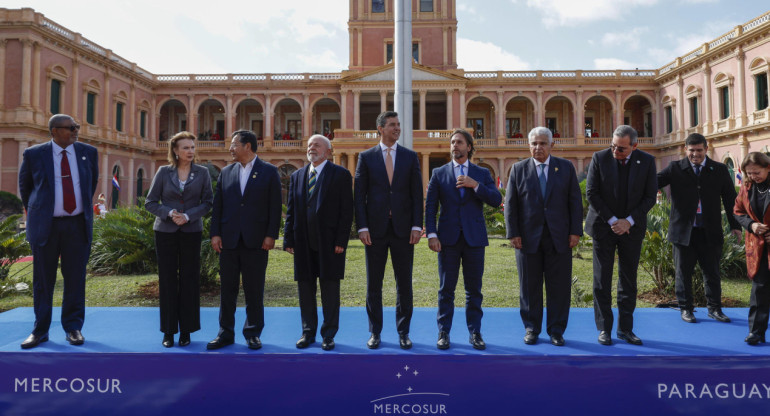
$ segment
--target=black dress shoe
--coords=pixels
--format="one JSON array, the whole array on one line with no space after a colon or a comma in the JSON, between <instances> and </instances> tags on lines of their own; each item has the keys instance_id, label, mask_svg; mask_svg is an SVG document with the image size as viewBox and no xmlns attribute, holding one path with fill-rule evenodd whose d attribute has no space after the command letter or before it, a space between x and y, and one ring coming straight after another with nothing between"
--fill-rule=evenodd
<instances>
[{"instance_id":1,"label":"black dress shoe","mask_svg":"<svg viewBox=\"0 0 770 416\"><path fill-rule=\"evenodd\" d=\"M234 339L224 338L220 336L217 336L216 338L211 341L207 344L207 350L214 350L219 349L232 344L234 343Z\"/></svg>"},{"instance_id":2,"label":"black dress shoe","mask_svg":"<svg viewBox=\"0 0 770 416\"><path fill-rule=\"evenodd\" d=\"M689 323L696 323L696 319L691 309L681 309L681 319L686 322Z\"/></svg>"},{"instance_id":3,"label":"black dress shoe","mask_svg":"<svg viewBox=\"0 0 770 416\"><path fill-rule=\"evenodd\" d=\"M33 348L39 345L40 343L48 341L48 333L38 336L33 333L28 336L21 344L21 349L28 349Z\"/></svg>"},{"instance_id":4,"label":"black dress shoe","mask_svg":"<svg viewBox=\"0 0 770 416\"><path fill-rule=\"evenodd\" d=\"M486 345L482 338L480 333L479 332L475 332L470 335L470 337L469 341L473 348L477 350L484 350L486 349Z\"/></svg>"},{"instance_id":5,"label":"black dress shoe","mask_svg":"<svg viewBox=\"0 0 770 416\"><path fill-rule=\"evenodd\" d=\"M309 334L303 333L301 337L296 343L296 348L300 349L304 349L311 345L311 344L315 343L315 338L313 337Z\"/></svg>"},{"instance_id":6,"label":"black dress shoe","mask_svg":"<svg viewBox=\"0 0 770 416\"><path fill-rule=\"evenodd\" d=\"M619 339L623 340L633 345L643 345L642 340L631 331L617 331L617 335Z\"/></svg>"},{"instance_id":7,"label":"black dress shoe","mask_svg":"<svg viewBox=\"0 0 770 416\"><path fill-rule=\"evenodd\" d=\"M529 345L533 345L537 343L538 335L534 333L534 331L530 329L528 330L527 330L525 335L523 339L525 344Z\"/></svg>"},{"instance_id":8,"label":"black dress shoe","mask_svg":"<svg viewBox=\"0 0 770 416\"><path fill-rule=\"evenodd\" d=\"M184 347L190 345L191 341L190 340L190 333L185 332L181 332L180 335L178 344L180 347Z\"/></svg>"},{"instance_id":9,"label":"black dress shoe","mask_svg":"<svg viewBox=\"0 0 770 416\"><path fill-rule=\"evenodd\" d=\"M444 331L440 331L438 336L438 340L436 345L438 349L442 350L446 350L450 348L450 342L448 333Z\"/></svg>"},{"instance_id":10,"label":"black dress shoe","mask_svg":"<svg viewBox=\"0 0 770 416\"><path fill-rule=\"evenodd\" d=\"M366 344L369 349L375 349L379 348L381 340L380 335L381 334L378 334L372 333L369 339Z\"/></svg>"},{"instance_id":11,"label":"black dress shoe","mask_svg":"<svg viewBox=\"0 0 770 416\"><path fill-rule=\"evenodd\" d=\"M410 339L409 338L408 334L399 334L399 344L401 349L408 349L412 348L412 343Z\"/></svg>"},{"instance_id":12,"label":"black dress shoe","mask_svg":"<svg viewBox=\"0 0 770 416\"><path fill-rule=\"evenodd\" d=\"M747 344L752 345L756 345L761 342L764 343L765 341L765 337L763 333L762 335L755 333L751 332L744 340Z\"/></svg>"},{"instance_id":13,"label":"black dress shoe","mask_svg":"<svg viewBox=\"0 0 770 416\"><path fill-rule=\"evenodd\" d=\"M66 334L66 340L72 345L82 345L85 341L83 336L82 335L80 330L71 330L73 331L68 331Z\"/></svg>"},{"instance_id":14,"label":"black dress shoe","mask_svg":"<svg viewBox=\"0 0 770 416\"><path fill-rule=\"evenodd\" d=\"M262 346L261 340L257 337L255 336L251 336L253 337L246 337L246 342L249 349L256 350L260 349Z\"/></svg>"},{"instance_id":15,"label":"black dress shoe","mask_svg":"<svg viewBox=\"0 0 770 416\"><path fill-rule=\"evenodd\" d=\"M598 341L601 345L605 345L607 346L612 345L612 341L610 333L607 331L601 331L598 337Z\"/></svg>"},{"instance_id":16,"label":"black dress shoe","mask_svg":"<svg viewBox=\"0 0 770 416\"><path fill-rule=\"evenodd\" d=\"M166 333L163 337L162 345L167 348L169 348L173 347L174 343L174 336L173 334Z\"/></svg>"},{"instance_id":17,"label":"black dress shoe","mask_svg":"<svg viewBox=\"0 0 770 416\"><path fill-rule=\"evenodd\" d=\"M330 337L324 337L321 346L322 350L329 351L334 349L335 345L334 339Z\"/></svg>"},{"instance_id":18,"label":"black dress shoe","mask_svg":"<svg viewBox=\"0 0 770 416\"><path fill-rule=\"evenodd\" d=\"M718 321L727 323L731 322L730 318L725 315L721 309L722 308L712 308L714 309L709 309L708 313L708 317L714 319Z\"/></svg>"},{"instance_id":19,"label":"black dress shoe","mask_svg":"<svg viewBox=\"0 0 770 416\"><path fill-rule=\"evenodd\" d=\"M565 342L565 341L562 334L554 333L556 334L551 335L550 338L551 344L555 346L564 346Z\"/></svg>"}]
</instances>

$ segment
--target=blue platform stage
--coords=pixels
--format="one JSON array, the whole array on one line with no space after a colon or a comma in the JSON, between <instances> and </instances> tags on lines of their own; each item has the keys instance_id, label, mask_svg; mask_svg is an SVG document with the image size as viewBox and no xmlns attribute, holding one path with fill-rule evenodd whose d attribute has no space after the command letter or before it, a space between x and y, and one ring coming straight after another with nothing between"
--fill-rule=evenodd
<instances>
[{"instance_id":1,"label":"blue platform stage","mask_svg":"<svg viewBox=\"0 0 770 416\"><path fill-rule=\"evenodd\" d=\"M427 415L620 414L624 416L660 414L725 415L767 414L770 404L770 348L764 345L752 347L742 342L747 332L747 309L724 309L733 322L725 325L707 318L704 310L696 311L697 325L682 322L677 311L668 309L636 309L634 330L644 341L644 346L632 346L615 338L612 347L598 345L592 309L572 309L564 347L551 346L544 332L536 346L525 345L518 309L486 308L482 331L488 346L486 351L474 351L468 342L463 309L456 310L451 349L442 352L435 348L437 333L434 308L416 308L410 333L415 347L407 351L399 350L393 308L386 308L382 348L370 352L364 345L369 333L364 308L344 308L334 351L321 351L320 341L303 351L293 347L301 332L299 308L267 308L262 350L249 351L240 336L234 345L215 352L205 351L205 344L217 334L217 308L202 308L202 330L193 334L190 347L162 348L157 308L88 308L83 332L87 343L76 348L67 344L59 322L53 322L49 341L32 350L22 351L19 346L31 329L34 320L32 308L19 308L0 314L0 415L156 415L199 414L224 415L243 413L257 415ZM242 326L245 312L238 309L236 327Z\"/></svg>"}]
</instances>

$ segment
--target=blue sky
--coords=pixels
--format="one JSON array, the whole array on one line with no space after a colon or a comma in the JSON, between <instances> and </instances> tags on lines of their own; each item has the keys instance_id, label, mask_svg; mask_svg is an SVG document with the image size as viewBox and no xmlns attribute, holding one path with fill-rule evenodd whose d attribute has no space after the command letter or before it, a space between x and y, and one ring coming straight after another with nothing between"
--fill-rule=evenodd
<instances>
[{"instance_id":1,"label":"blue sky","mask_svg":"<svg viewBox=\"0 0 770 416\"><path fill-rule=\"evenodd\" d=\"M217 2L198 0L129 0L118 2L99 0L4 0L3 8L31 7L52 20L156 74L181 73L255 73L338 72L348 67L348 0L224 0ZM770 10L770 2L756 0L458 0L458 66L467 70L647 69L655 69L746 22Z\"/></svg>"}]
</instances>

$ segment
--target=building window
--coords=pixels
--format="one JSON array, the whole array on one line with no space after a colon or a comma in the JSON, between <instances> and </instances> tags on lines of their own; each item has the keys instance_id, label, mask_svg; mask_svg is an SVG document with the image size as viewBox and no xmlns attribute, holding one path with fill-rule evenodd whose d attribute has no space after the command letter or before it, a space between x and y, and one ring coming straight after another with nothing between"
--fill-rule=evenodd
<instances>
[{"instance_id":1,"label":"building window","mask_svg":"<svg viewBox=\"0 0 770 416\"><path fill-rule=\"evenodd\" d=\"M147 112L145 111L141 111L140 114L140 128L139 132L141 138L146 138L146 128Z\"/></svg>"},{"instance_id":2,"label":"building window","mask_svg":"<svg viewBox=\"0 0 770 416\"><path fill-rule=\"evenodd\" d=\"M484 118L468 118L467 121L467 128L473 130L474 138L477 139L484 139Z\"/></svg>"},{"instance_id":3,"label":"building window","mask_svg":"<svg viewBox=\"0 0 770 416\"><path fill-rule=\"evenodd\" d=\"M118 186L116 186L114 182L119 182L120 178L120 167L115 165L112 172L114 181L112 185L112 194L111 207L114 211L118 206L120 194L120 190Z\"/></svg>"},{"instance_id":4,"label":"building window","mask_svg":"<svg viewBox=\"0 0 770 416\"><path fill-rule=\"evenodd\" d=\"M726 86L718 89L720 109L720 119L725 119L730 116L730 112L729 87Z\"/></svg>"},{"instance_id":5,"label":"building window","mask_svg":"<svg viewBox=\"0 0 770 416\"><path fill-rule=\"evenodd\" d=\"M51 82L50 108L51 114L60 114L61 92L61 81L54 79Z\"/></svg>"},{"instance_id":6,"label":"building window","mask_svg":"<svg viewBox=\"0 0 770 416\"><path fill-rule=\"evenodd\" d=\"M673 110L672 106L668 106L664 108L665 112L665 119L666 127L665 125L666 130L666 134L672 133L673 129Z\"/></svg>"},{"instance_id":7,"label":"building window","mask_svg":"<svg viewBox=\"0 0 770 416\"><path fill-rule=\"evenodd\" d=\"M697 97L694 97L689 99L690 107L690 127L694 127L698 126L699 122L698 113L698 101Z\"/></svg>"},{"instance_id":8,"label":"building window","mask_svg":"<svg viewBox=\"0 0 770 416\"><path fill-rule=\"evenodd\" d=\"M384 13L385 11L385 1L383 0L372 0L372 12L375 13Z\"/></svg>"},{"instance_id":9,"label":"building window","mask_svg":"<svg viewBox=\"0 0 770 416\"><path fill-rule=\"evenodd\" d=\"M520 132L520 118L506 118L505 127L506 133L506 137L512 138Z\"/></svg>"},{"instance_id":10,"label":"building window","mask_svg":"<svg viewBox=\"0 0 770 416\"><path fill-rule=\"evenodd\" d=\"M86 122L90 124L95 124L95 104L96 94L92 92L88 92L86 99Z\"/></svg>"},{"instance_id":11,"label":"building window","mask_svg":"<svg viewBox=\"0 0 770 416\"><path fill-rule=\"evenodd\" d=\"M122 132L123 130L123 119L124 105L122 102L118 102L116 106L116 122L115 127L117 131Z\"/></svg>"},{"instance_id":12,"label":"building window","mask_svg":"<svg viewBox=\"0 0 770 416\"><path fill-rule=\"evenodd\" d=\"M768 96L768 78L766 73L765 73L755 75L756 98L756 107L757 111L766 109L769 105Z\"/></svg>"},{"instance_id":13,"label":"building window","mask_svg":"<svg viewBox=\"0 0 770 416\"><path fill-rule=\"evenodd\" d=\"M139 200L143 195L143 179L144 173L143 169L139 169L137 173L136 193L137 201L137 205L139 204Z\"/></svg>"},{"instance_id":14,"label":"building window","mask_svg":"<svg viewBox=\"0 0 770 416\"><path fill-rule=\"evenodd\" d=\"M420 0L420 12L433 12L433 0Z\"/></svg>"},{"instance_id":15,"label":"building window","mask_svg":"<svg viewBox=\"0 0 770 416\"><path fill-rule=\"evenodd\" d=\"M387 64L393 62L393 54L394 48L392 43L386 43L386 59L385 63ZM419 63L419 43L412 43L412 55L414 63Z\"/></svg>"},{"instance_id":16,"label":"building window","mask_svg":"<svg viewBox=\"0 0 770 416\"><path fill-rule=\"evenodd\" d=\"M728 157L724 162L728 169L728 172L730 176L733 184L736 178L735 173L735 165L732 159Z\"/></svg>"}]
</instances>

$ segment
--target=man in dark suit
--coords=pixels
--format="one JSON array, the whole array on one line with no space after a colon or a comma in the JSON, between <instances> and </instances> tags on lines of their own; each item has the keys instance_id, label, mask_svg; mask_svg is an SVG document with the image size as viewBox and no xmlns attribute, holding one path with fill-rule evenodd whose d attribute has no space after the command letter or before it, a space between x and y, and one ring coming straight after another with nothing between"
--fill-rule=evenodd
<instances>
[{"instance_id":1,"label":"man in dark suit","mask_svg":"<svg viewBox=\"0 0 770 416\"><path fill-rule=\"evenodd\" d=\"M484 268L485 248L488 244L483 208L484 203L499 208L502 196L488 170L469 162L475 150L472 137L466 130L456 129L450 137L451 162L434 170L428 186L425 212L426 228L430 249L438 253L438 265L440 284L438 295L438 322L439 334L437 344L438 349L448 349L450 345L449 335L452 324L454 309L454 295L462 262L466 302L466 321L470 336L470 342L474 349L484 350L486 346L480 331L482 314L482 279ZM440 204L440 210L437 229L436 220Z\"/></svg>"},{"instance_id":2,"label":"man in dark suit","mask_svg":"<svg viewBox=\"0 0 770 416\"><path fill-rule=\"evenodd\" d=\"M348 170L327 160L332 151L330 139L317 133L308 139L307 156L309 164L291 175L284 234L284 250L294 255L294 278L297 282L302 324L302 335L296 344L297 348L305 348L314 343L318 322L316 298L316 279L320 280L323 320L320 331L323 340L321 346L323 350L331 350L335 347L334 339L339 326L340 296L340 282L344 275L347 247L353 215L352 178Z\"/></svg>"},{"instance_id":3,"label":"man in dark suit","mask_svg":"<svg viewBox=\"0 0 770 416\"><path fill-rule=\"evenodd\" d=\"M597 341L603 345L612 345L611 334L613 323L611 287L613 267L616 250L618 254L618 273L617 298L619 317L617 331L618 338L634 345L641 345L643 341L633 333L633 312L636 306L637 284L637 273L642 243L646 231L647 213L655 204L657 191L656 172L654 157L637 149L637 131L630 126L622 125L614 130L611 148L594 153L588 172L586 187L586 194L589 204L589 209L585 223L585 231L593 238L594 304L596 325L600 333Z\"/></svg>"},{"instance_id":4,"label":"man in dark suit","mask_svg":"<svg viewBox=\"0 0 770 416\"><path fill-rule=\"evenodd\" d=\"M669 184L672 203L668 233L668 239L673 245L676 272L675 289L682 319L686 322L695 323L696 319L693 313L692 276L696 261L701 265L709 317L722 322L730 322L729 318L721 311L721 286L719 266L724 238L723 234L721 209L723 204L732 233L740 238L740 225L732 214L736 196L733 180L724 164L709 159L706 155L708 147L704 136L694 132L686 138L684 146L686 157L678 161L673 161L657 175L658 188L663 188Z\"/></svg>"},{"instance_id":5,"label":"man in dark suit","mask_svg":"<svg viewBox=\"0 0 770 416\"><path fill-rule=\"evenodd\" d=\"M256 155L257 143L256 135L252 131L240 130L233 133L230 151L234 162L223 169L217 182L210 228L211 245L220 255L221 298L218 336L207 344L207 349L217 349L234 343L234 318L240 281L242 277L246 307L246 319L243 330L243 334L250 349L261 349L260 335L264 325L264 310L263 301L265 278L269 250L273 248L279 232L281 214L281 185L277 168L260 160Z\"/></svg>"},{"instance_id":6,"label":"man in dark suit","mask_svg":"<svg viewBox=\"0 0 770 416\"><path fill-rule=\"evenodd\" d=\"M408 336L413 309L412 276L414 245L419 242L422 231L423 214L422 181L419 161L416 152L396 144L400 134L400 124L397 112L387 111L378 115L376 124L381 140L379 145L360 153L355 176L355 210L359 237L365 246L367 270L367 311L371 335L366 345L371 349L379 348L383 320L382 311L382 285L389 248L397 287L396 310L396 319L400 348L411 349L412 343Z\"/></svg>"},{"instance_id":7,"label":"man in dark suit","mask_svg":"<svg viewBox=\"0 0 770 416\"><path fill-rule=\"evenodd\" d=\"M91 204L98 180L98 159L96 147L77 142L80 127L70 115L58 114L51 117L48 125L52 140L29 148L24 151L22 164L19 173L19 188L22 200L27 213L27 236L33 255L33 284L35 323L32 334L20 345L24 349L32 348L48 340L48 333L51 322L53 295L60 257L64 287L61 322L66 334L66 340L73 345L80 345L85 342L81 333L85 312L85 283L86 267L91 250L93 215Z\"/></svg>"},{"instance_id":8,"label":"man in dark suit","mask_svg":"<svg viewBox=\"0 0 770 416\"><path fill-rule=\"evenodd\" d=\"M543 313L543 283L545 282L547 301L547 332L553 345L562 347L565 342L563 336L568 320L570 304L572 267L572 248L576 246L582 233L582 199L574 166L567 160L550 155L554 145L551 131L544 127L535 127L528 136L532 158L518 162L512 167L506 193L505 214L507 237L515 249L520 285L520 313L526 331L524 341L528 345L535 344L542 327Z\"/></svg>"}]
</instances>

